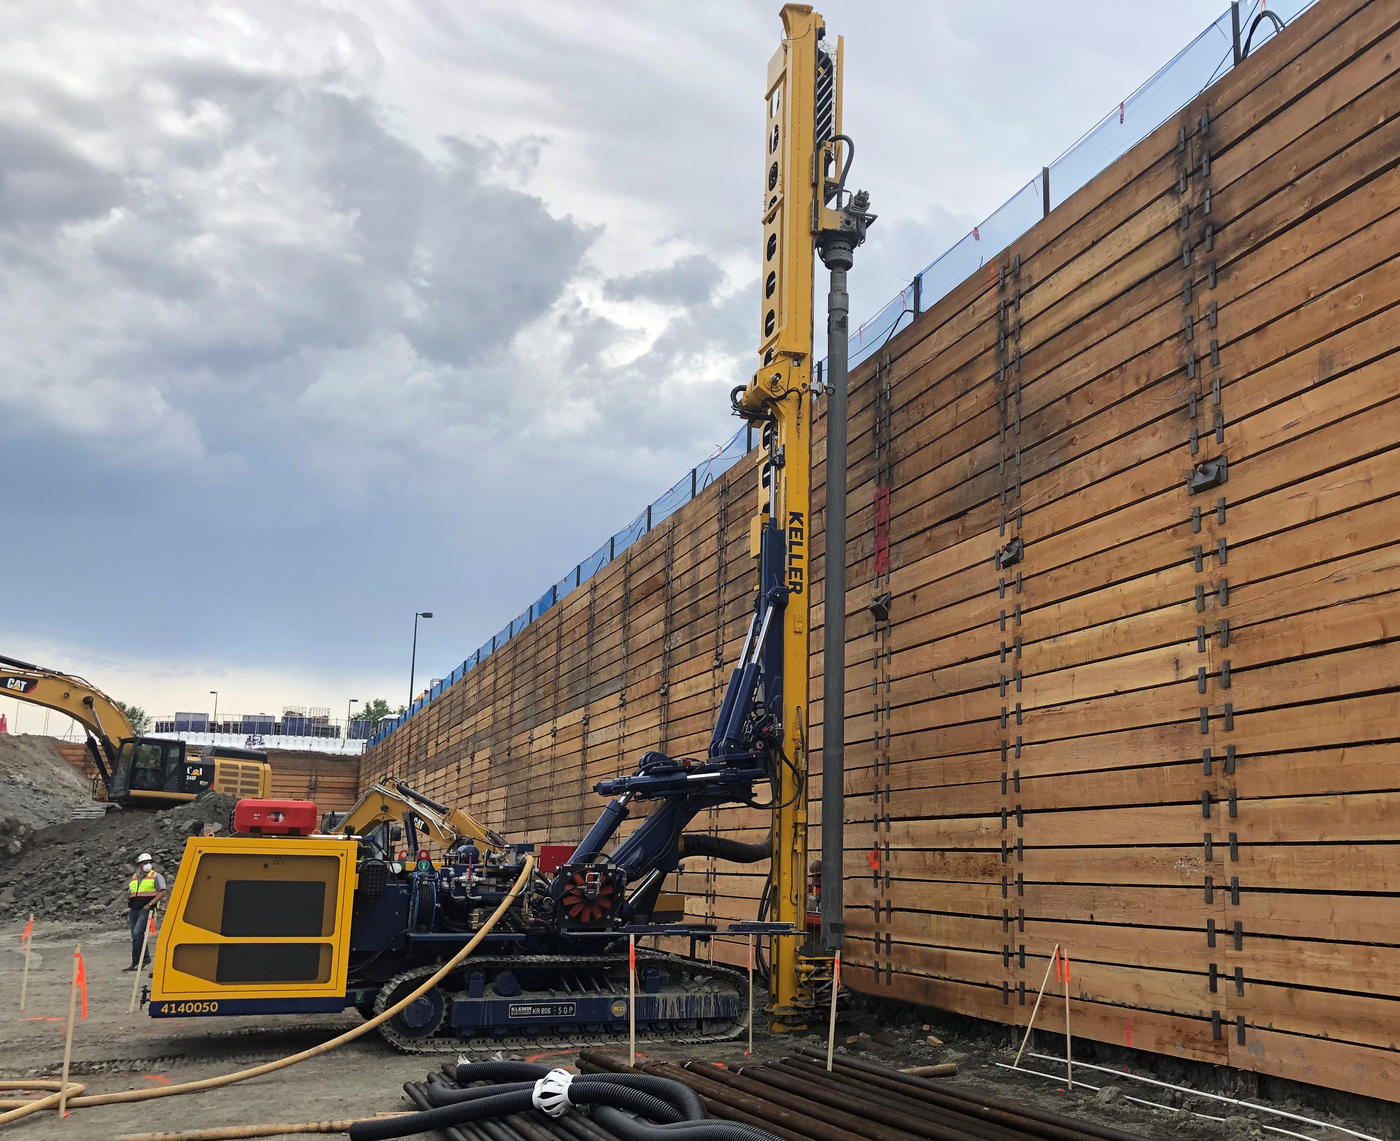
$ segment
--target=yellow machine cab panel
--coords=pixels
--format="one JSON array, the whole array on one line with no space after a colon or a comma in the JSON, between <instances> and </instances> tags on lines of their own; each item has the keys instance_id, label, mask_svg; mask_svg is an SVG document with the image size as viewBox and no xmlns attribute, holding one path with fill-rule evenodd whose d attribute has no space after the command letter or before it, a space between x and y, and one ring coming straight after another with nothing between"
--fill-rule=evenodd
<instances>
[{"instance_id":1,"label":"yellow machine cab panel","mask_svg":"<svg viewBox=\"0 0 1400 1141\"><path fill-rule=\"evenodd\" d=\"M188 841L158 943L150 1000L152 1017L340 1011L345 1005L352 900L356 884L356 842L343 837L195 837Z\"/></svg>"}]
</instances>

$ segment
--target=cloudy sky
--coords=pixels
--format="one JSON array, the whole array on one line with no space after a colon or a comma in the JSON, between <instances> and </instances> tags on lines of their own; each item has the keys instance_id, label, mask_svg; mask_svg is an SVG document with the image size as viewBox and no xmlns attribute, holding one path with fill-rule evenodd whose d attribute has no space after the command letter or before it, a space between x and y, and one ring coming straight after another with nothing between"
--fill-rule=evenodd
<instances>
[{"instance_id":1,"label":"cloudy sky","mask_svg":"<svg viewBox=\"0 0 1400 1141\"><path fill-rule=\"evenodd\" d=\"M225 713L405 697L413 611L435 611L419 632L419 681L451 668L734 430L725 393L750 373L756 332L763 77L779 36L776 0L527 4L489 0L246 0L242 3L40 0L8 6L0 75L0 443L8 489L0 500L0 549L9 586L0 613L0 653L71 670L157 714L208 709L213 688ZM847 45L845 121L859 148L852 181L869 189L880 218L853 272L853 320L865 317L1109 110L1218 14L1223 2L833 0L820 7Z\"/></svg>"}]
</instances>

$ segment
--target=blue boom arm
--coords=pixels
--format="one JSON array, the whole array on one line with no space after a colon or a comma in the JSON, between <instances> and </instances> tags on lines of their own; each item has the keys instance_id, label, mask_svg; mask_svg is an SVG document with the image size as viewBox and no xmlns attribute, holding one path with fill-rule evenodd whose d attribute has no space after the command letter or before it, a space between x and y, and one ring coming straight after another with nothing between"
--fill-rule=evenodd
<instances>
[{"instance_id":1,"label":"blue boom arm","mask_svg":"<svg viewBox=\"0 0 1400 1141\"><path fill-rule=\"evenodd\" d=\"M783 654L781 613L789 594L784 583L785 544L782 530L770 521L763 526L760 555L760 591L738 664L729 679L705 761L671 758L659 752L645 753L635 774L598 782L594 791L612 798L569 860L571 866L600 859L630 812L630 801L655 800L663 802L606 858L609 864L623 873L632 889L624 916L648 909L663 876L679 866L681 833L699 811L725 804L753 804L755 785L771 779L781 746L781 730L774 711L781 709L781 679Z\"/></svg>"}]
</instances>

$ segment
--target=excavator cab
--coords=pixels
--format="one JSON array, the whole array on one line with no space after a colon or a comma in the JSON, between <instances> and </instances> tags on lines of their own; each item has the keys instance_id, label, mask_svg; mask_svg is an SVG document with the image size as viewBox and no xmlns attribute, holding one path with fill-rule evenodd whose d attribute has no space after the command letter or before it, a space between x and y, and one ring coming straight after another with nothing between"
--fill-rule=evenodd
<instances>
[{"instance_id":1,"label":"excavator cab","mask_svg":"<svg viewBox=\"0 0 1400 1141\"><path fill-rule=\"evenodd\" d=\"M161 793L156 799L166 799L166 794L173 794L170 799L188 800L188 793L198 794L212 786L213 766L186 762L185 744L181 741L139 737L121 740L112 770L109 797L114 800L124 799L134 794L138 799Z\"/></svg>"},{"instance_id":2,"label":"excavator cab","mask_svg":"<svg viewBox=\"0 0 1400 1141\"><path fill-rule=\"evenodd\" d=\"M115 801L131 800L141 802L186 802L210 789L236 796L265 796L268 791L270 769L263 753L216 747L191 756L182 741L145 737L122 739L112 766L109 798Z\"/></svg>"}]
</instances>

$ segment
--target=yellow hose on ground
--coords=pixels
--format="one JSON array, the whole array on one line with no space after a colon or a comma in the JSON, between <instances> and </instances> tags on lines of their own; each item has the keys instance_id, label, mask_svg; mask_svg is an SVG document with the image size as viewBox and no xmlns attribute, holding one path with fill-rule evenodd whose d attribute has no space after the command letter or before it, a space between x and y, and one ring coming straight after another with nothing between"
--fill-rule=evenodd
<instances>
[{"instance_id":1,"label":"yellow hose on ground","mask_svg":"<svg viewBox=\"0 0 1400 1141\"><path fill-rule=\"evenodd\" d=\"M245 1141L252 1138L275 1137L303 1134L347 1133L351 1125L362 1118L318 1122L270 1124L264 1125L221 1127L171 1132L151 1132L120 1135L115 1141ZM397 1114L382 1114L378 1116L401 1116Z\"/></svg>"},{"instance_id":2,"label":"yellow hose on ground","mask_svg":"<svg viewBox=\"0 0 1400 1141\"><path fill-rule=\"evenodd\" d=\"M69 1108L141 1101L218 1088L280 1070L328 1052L369 1032L417 1000L466 959L503 916L529 880L535 865L535 856L529 855L517 880L486 922L465 946L416 989L382 1013L330 1040L296 1054L227 1075L160 1087L67 1098ZM0 1116L0 1124L58 1102L58 1094Z\"/></svg>"},{"instance_id":3,"label":"yellow hose on ground","mask_svg":"<svg viewBox=\"0 0 1400 1141\"><path fill-rule=\"evenodd\" d=\"M45 1097L31 1100L13 1099L0 1100L0 1107L10 1107L7 1112L0 1114L0 1124L19 1119L43 1109L55 1107L59 1104L64 1082L53 1080L30 1079L13 1081L0 1081L0 1090L51 1090L56 1091ZM85 1089L85 1084L69 1081L67 1085L69 1105L72 1100L72 1095Z\"/></svg>"}]
</instances>

